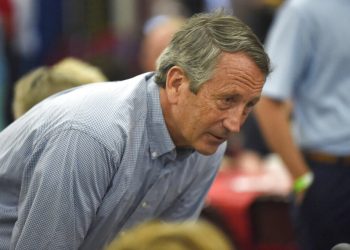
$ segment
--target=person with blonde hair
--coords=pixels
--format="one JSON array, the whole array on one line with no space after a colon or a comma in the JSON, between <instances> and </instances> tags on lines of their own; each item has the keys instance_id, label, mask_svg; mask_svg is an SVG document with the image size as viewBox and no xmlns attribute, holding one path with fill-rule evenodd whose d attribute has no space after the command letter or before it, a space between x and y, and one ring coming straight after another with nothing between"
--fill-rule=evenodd
<instances>
[{"instance_id":1,"label":"person with blonde hair","mask_svg":"<svg viewBox=\"0 0 350 250\"><path fill-rule=\"evenodd\" d=\"M233 250L233 249L225 235L217 228L213 225L203 220L200 220L196 222L170 223L165 223L158 221L153 221L139 225L127 231L114 239L110 245L104 250Z\"/></svg>"},{"instance_id":2,"label":"person with blonde hair","mask_svg":"<svg viewBox=\"0 0 350 250\"><path fill-rule=\"evenodd\" d=\"M15 119L19 118L23 114L36 104L55 93L71 88L82 85L95 82L103 82L107 80L106 76L102 72L101 70L94 66L79 59L70 57L65 59L50 67L42 66L22 76L15 84L13 107L13 114Z\"/></svg>"}]
</instances>

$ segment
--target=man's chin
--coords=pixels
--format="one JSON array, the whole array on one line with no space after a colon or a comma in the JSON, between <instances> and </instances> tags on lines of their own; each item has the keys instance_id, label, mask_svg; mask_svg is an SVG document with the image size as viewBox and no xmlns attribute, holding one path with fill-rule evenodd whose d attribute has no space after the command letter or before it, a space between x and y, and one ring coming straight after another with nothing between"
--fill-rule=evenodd
<instances>
[{"instance_id":1,"label":"man's chin","mask_svg":"<svg viewBox=\"0 0 350 250\"><path fill-rule=\"evenodd\" d=\"M216 153L217 149L219 148L220 144L218 145L207 145L199 147L196 147L195 150L201 154L206 155L211 155L215 153Z\"/></svg>"}]
</instances>

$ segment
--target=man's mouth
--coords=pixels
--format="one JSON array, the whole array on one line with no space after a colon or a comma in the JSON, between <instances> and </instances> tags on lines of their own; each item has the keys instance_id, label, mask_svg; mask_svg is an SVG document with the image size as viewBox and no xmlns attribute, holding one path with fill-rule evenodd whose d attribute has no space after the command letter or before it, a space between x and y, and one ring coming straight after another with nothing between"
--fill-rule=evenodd
<instances>
[{"instance_id":1,"label":"man's mouth","mask_svg":"<svg viewBox=\"0 0 350 250\"><path fill-rule=\"evenodd\" d=\"M210 133L210 135L218 141L222 142L226 140L228 139L226 137L218 136L214 134Z\"/></svg>"}]
</instances>

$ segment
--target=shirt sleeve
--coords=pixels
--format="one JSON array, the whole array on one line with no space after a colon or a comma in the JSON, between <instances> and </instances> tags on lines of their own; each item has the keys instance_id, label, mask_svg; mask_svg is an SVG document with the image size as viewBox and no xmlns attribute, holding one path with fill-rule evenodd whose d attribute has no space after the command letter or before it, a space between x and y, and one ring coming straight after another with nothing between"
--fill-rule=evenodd
<instances>
[{"instance_id":1,"label":"shirt sleeve","mask_svg":"<svg viewBox=\"0 0 350 250\"><path fill-rule=\"evenodd\" d=\"M168 209L161 215L161 219L166 220L172 221L183 220L195 220L198 218L203 207L206 196L216 176L218 170L221 164L222 158L226 147L226 143L225 143L219 147L218 151L215 155L211 156L203 156L196 167L200 170L202 170L202 172L196 175L194 179L172 206Z\"/></svg>"},{"instance_id":2,"label":"shirt sleeve","mask_svg":"<svg viewBox=\"0 0 350 250\"><path fill-rule=\"evenodd\" d=\"M296 86L301 83L300 79L302 79L310 63L312 52L312 23L309 16L297 5L288 2L280 9L268 34L265 47L271 61L272 72L267 79L263 89L263 95L278 99L287 99L291 98L296 90Z\"/></svg>"},{"instance_id":3,"label":"shirt sleeve","mask_svg":"<svg viewBox=\"0 0 350 250\"><path fill-rule=\"evenodd\" d=\"M18 209L18 218L13 231L11 242L11 249L34 249L38 250L45 249L78 249L85 236L108 187L114 170L113 158L108 150L98 141L85 133L75 130L67 130L44 140L41 144L37 146L25 168Z\"/></svg>"}]
</instances>

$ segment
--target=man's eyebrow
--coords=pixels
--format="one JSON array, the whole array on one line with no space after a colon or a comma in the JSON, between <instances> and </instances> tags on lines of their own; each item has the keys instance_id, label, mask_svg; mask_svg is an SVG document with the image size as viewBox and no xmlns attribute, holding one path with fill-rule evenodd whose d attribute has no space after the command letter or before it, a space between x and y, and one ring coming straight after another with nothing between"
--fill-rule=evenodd
<instances>
[{"instance_id":1,"label":"man's eyebrow","mask_svg":"<svg viewBox=\"0 0 350 250\"><path fill-rule=\"evenodd\" d=\"M241 94L237 93L233 94L228 94L227 97L229 97L233 98L237 100L241 100L243 97Z\"/></svg>"},{"instance_id":2,"label":"man's eyebrow","mask_svg":"<svg viewBox=\"0 0 350 250\"><path fill-rule=\"evenodd\" d=\"M239 100L243 98L243 96L241 94L237 93L220 93L222 94L217 94L216 97L221 98L233 98Z\"/></svg>"}]
</instances>

